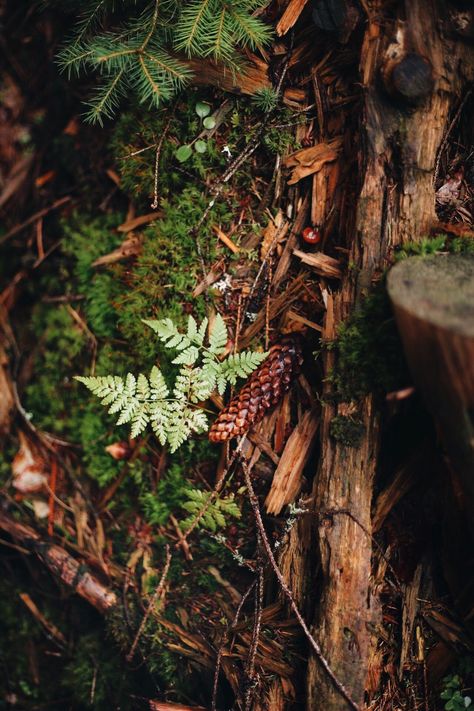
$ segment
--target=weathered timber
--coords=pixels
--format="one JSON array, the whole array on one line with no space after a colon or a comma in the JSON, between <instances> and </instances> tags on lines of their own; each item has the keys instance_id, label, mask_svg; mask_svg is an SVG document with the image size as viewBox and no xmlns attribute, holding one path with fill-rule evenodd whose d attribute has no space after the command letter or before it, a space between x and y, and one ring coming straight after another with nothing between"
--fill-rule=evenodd
<instances>
[{"instance_id":1,"label":"weathered timber","mask_svg":"<svg viewBox=\"0 0 474 711\"><path fill-rule=\"evenodd\" d=\"M474 512L474 257L455 255L439 255L432 257L416 257L405 260L394 267L389 274L388 288L409 365L416 385L422 392L426 403L437 423L455 475L459 480L468 506L469 518L472 523Z\"/></svg>"},{"instance_id":2,"label":"weathered timber","mask_svg":"<svg viewBox=\"0 0 474 711\"><path fill-rule=\"evenodd\" d=\"M438 152L450 119L472 77L474 53L471 45L441 34L447 10L434 0L411 0L393 8L393 22L386 24L381 2L370 2L370 13L361 51L361 81L364 93L364 104L360 127L363 140L359 159L361 182L354 217L347 213L349 260L356 268L346 275L327 313L323 339L334 339L338 326L370 289L373 281L385 266L394 247L426 236L435 220L433 178ZM347 410L348 404L327 404L323 407L321 425L321 457L313 489L313 507L318 525L317 543L321 568L321 581L314 588L318 590L314 633L333 670L356 702L363 706L371 651L378 641L372 631L380 620L379 605L371 590L371 508L378 453L380 409L370 394L356 404L358 419L364 424L365 434L357 447L348 447L328 436L331 419ZM434 86L421 103L410 106L387 95L380 78L388 57L403 56L408 50L426 58L433 70ZM347 706L328 681L316 658L309 658L307 679L307 708L329 711L345 711ZM328 373L334 363L334 351L325 354L325 369ZM305 565L295 560L291 565L302 574ZM308 558L306 572L310 576L312 561Z\"/></svg>"}]
</instances>

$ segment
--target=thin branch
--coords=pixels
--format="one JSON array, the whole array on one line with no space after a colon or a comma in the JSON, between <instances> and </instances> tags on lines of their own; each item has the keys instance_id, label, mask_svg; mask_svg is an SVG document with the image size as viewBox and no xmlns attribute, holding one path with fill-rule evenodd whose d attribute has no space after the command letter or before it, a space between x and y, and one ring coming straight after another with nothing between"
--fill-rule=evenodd
<instances>
[{"instance_id":1,"label":"thin branch","mask_svg":"<svg viewBox=\"0 0 474 711\"><path fill-rule=\"evenodd\" d=\"M287 598L292 610L319 662L332 682L335 688L354 711L360 711L360 708L351 697L349 692L336 676L322 652L321 648L312 635L294 599L291 591L286 583L274 557L264 526L260 510L258 499L254 491L247 462L241 458L240 460L244 473L246 485L248 490L250 503L254 512L256 523L260 534L264 549L282 590Z\"/></svg>"}]
</instances>

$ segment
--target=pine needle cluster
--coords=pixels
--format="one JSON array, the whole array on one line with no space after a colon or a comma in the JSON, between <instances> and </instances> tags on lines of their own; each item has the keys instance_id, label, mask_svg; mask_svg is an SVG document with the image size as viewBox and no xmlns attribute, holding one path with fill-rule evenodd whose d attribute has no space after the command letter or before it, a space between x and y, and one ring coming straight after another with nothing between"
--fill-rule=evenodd
<instances>
[{"instance_id":1,"label":"pine needle cluster","mask_svg":"<svg viewBox=\"0 0 474 711\"><path fill-rule=\"evenodd\" d=\"M239 66L238 48L254 49L267 43L271 37L271 30L253 13L265 4L262 0L156 0L154 4L132 3L117 3L112 0L94 0L80 5L81 19L77 25L75 34L59 53L59 66L70 76L90 71L96 72L101 79L88 104L87 121L100 123L114 115L121 100L132 92L136 95L138 102L157 107L170 98L193 78L185 59L193 57L211 58L234 68Z\"/></svg>"},{"instance_id":2,"label":"pine needle cluster","mask_svg":"<svg viewBox=\"0 0 474 711\"><path fill-rule=\"evenodd\" d=\"M227 327L222 317L217 315L206 339L209 324L207 317L199 326L193 317L189 315L186 333L181 333L171 319L144 321L157 335L167 348L174 348L179 352L172 362L179 367L172 389L168 386L159 368L154 365L149 376L141 374L136 377L129 372L125 378L116 375L98 376L76 376L108 409L109 414L119 414L117 425L131 423L131 438L137 437L149 425L162 445L168 444L172 453L193 434L205 432L208 428L207 416L201 405L216 390L222 395L228 384L235 384L238 377L247 377L266 358L267 353L248 351L223 357L228 339Z\"/></svg>"}]
</instances>

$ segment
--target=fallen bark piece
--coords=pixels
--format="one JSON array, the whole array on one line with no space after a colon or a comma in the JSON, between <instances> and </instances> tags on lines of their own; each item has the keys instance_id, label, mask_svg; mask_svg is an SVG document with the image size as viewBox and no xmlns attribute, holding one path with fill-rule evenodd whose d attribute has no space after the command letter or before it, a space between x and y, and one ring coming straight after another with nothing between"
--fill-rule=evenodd
<instances>
[{"instance_id":1,"label":"fallen bark piece","mask_svg":"<svg viewBox=\"0 0 474 711\"><path fill-rule=\"evenodd\" d=\"M320 252L312 253L307 253L297 249L293 250L294 255L300 258L302 262L310 266L321 276L340 279L342 275L342 273L339 260L331 257Z\"/></svg>"},{"instance_id":2,"label":"fallen bark piece","mask_svg":"<svg viewBox=\"0 0 474 711\"><path fill-rule=\"evenodd\" d=\"M319 424L319 415L317 411L312 410L305 413L287 441L274 476L271 487L265 502L266 509L268 514L278 515L284 506L294 501L300 490L303 470L309 458Z\"/></svg>"},{"instance_id":3,"label":"fallen bark piece","mask_svg":"<svg viewBox=\"0 0 474 711\"><path fill-rule=\"evenodd\" d=\"M78 561L62 548L56 545L43 541L40 536L34 529L13 520L6 515L0 513L0 528L17 540L30 547L47 566L57 579L73 588L75 592L85 599L102 613L106 613L117 604L117 598L114 592L103 584L85 568L83 564Z\"/></svg>"},{"instance_id":4,"label":"fallen bark piece","mask_svg":"<svg viewBox=\"0 0 474 711\"><path fill-rule=\"evenodd\" d=\"M276 32L278 36L283 36L293 27L299 18L308 0L290 0L290 1L282 16L276 26Z\"/></svg>"},{"instance_id":5,"label":"fallen bark piece","mask_svg":"<svg viewBox=\"0 0 474 711\"><path fill-rule=\"evenodd\" d=\"M284 164L286 168L294 168L287 184L291 185L295 184L305 177L318 172L324 165L337 159L342 145L342 138L339 137L327 143L323 142L310 147L301 149L290 155L285 159Z\"/></svg>"},{"instance_id":6,"label":"fallen bark piece","mask_svg":"<svg viewBox=\"0 0 474 711\"><path fill-rule=\"evenodd\" d=\"M268 357L252 374L239 393L233 398L229 404L219 415L209 431L209 439L213 442L223 442L245 433L255 424L261 421L267 411L279 402L283 396L289 389L294 376L298 374L303 361L301 346L298 338L288 337L270 349Z\"/></svg>"}]
</instances>

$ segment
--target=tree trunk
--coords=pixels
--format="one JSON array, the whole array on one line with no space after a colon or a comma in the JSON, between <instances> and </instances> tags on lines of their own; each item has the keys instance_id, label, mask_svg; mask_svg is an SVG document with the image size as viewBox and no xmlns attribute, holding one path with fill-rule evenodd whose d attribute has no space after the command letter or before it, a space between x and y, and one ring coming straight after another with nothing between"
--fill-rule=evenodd
<instances>
[{"instance_id":1,"label":"tree trunk","mask_svg":"<svg viewBox=\"0 0 474 711\"><path fill-rule=\"evenodd\" d=\"M340 291L329 301L323 338L327 340L336 337L338 326L369 290L386 265L394 246L426 237L436 220L433 182L439 149L448 128L451 110L458 104L473 67L473 47L448 35L449 9L434 0L408 0L393 9L380 2L367 3L369 17L361 50L361 78L364 94L364 106L361 124L360 175L364 176L356 205L349 259L356 267L344 278ZM321 458L313 490L313 506L318 522L317 544L321 563L322 587L316 610L314 632L335 674L350 692L356 704L363 705L374 627L380 620L379 604L371 595L371 507L379 444L380 410L371 394L358 403L324 404L321 425ZM348 707L328 678L316 658L309 660L307 679L307 708L340 711ZM366 433L358 446L349 447L330 438L329 425L334 416L353 412L355 407ZM335 356L330 352L325 355L325 371L329 373Z\"/></svg>"}]
</instances>

